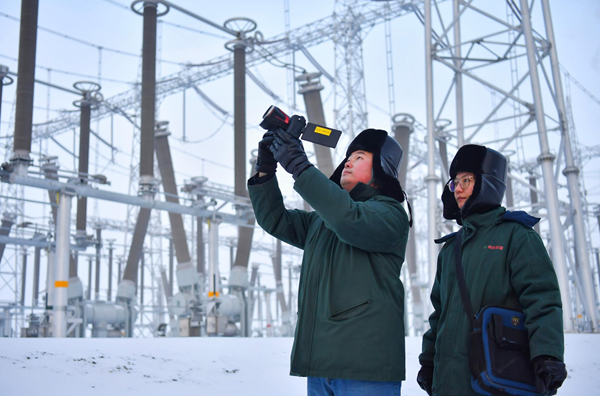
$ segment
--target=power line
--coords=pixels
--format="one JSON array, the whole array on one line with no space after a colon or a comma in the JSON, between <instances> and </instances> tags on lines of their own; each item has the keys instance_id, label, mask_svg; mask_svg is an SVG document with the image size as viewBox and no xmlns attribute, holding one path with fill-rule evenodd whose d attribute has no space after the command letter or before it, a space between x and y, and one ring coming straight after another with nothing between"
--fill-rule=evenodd
<instances>
[{"instance_id":1,"label":"power line","mask_svg":"<svg viewBox=\"0 0 600 396\"><path fill-rule=\"evenodd\" d=\"M205 35L211 36L217 38L229 40L229 37L222 36L215 34L196 29L185 26L180 25L165 21L161 21L161 23L182 29ZM130 7L126 5L113 0L103 0L120 8L129 11L131 11Z\"/></svg>"},{"instance_id":2,"label":"power line","mask_svg":"<svg viewBox=\"0 0 600 396\"><path fill-rule=\"evenodd\" d=\"M132 57L141 58L140 54L136 54L125 51L115 49L96 44L67 35L48 28L43 27L38 25L38 29L58 36L70 40L105 51L111 52ZM186 66L185 63L169 61L161 59L157 61L180 66ZM0 15L15 21L20 22L20 19L0 11Z\"/></svg>"},{"instance_id":3,"label":"power line","mask_svg":"<svg viewBox=\"0 0 600 396\"><path fill-rule=\"evenodd\" d=\"M568 73L564 67L560 63L560 68L563 73L580 89L597 104L600 105L600 99L597 98L580 83L569 73Z\"/></svg>"},{"instance_id":4,"label":"power line","mask_svg":"<svg viewBox=\"0 0 600 396\"><path fill-rule=\"evenodd\" d=\"M58 74L72 75L74 76L88 78L92 80L96 80L97 76L88 75L59 69L52 68L45 66L35 64L37 69L38 68L53 72L60 73ZM106 81L131 85L139 84L139 82L134 82L114 79L102 77L102 81ZM6 55L0 54L0 57L14 61L18 63L18 58L11 57Z\"/></svg>"}]
</instances>

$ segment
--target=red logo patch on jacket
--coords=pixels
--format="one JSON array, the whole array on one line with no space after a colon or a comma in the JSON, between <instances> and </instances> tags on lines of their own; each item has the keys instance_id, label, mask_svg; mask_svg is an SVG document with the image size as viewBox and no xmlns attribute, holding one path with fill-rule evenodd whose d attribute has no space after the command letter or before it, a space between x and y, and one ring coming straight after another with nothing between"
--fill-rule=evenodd
<instances>
[{"instance_id":1,"label":"red logo patch on jacket","mask_svg":"<svg viewBox=\"0 0 600 396\"><path fill-rule=\"evenodd\" d=\"M504 247L502 246L486 245L485 244L484 249L493 250L503 250Z\"/></svg>"}]
</instances>

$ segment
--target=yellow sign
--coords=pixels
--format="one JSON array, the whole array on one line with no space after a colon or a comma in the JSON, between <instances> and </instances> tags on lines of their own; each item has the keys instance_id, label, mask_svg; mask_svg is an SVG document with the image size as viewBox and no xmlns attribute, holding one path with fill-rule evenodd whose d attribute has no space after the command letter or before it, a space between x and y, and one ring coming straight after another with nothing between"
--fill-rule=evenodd
<instances>
[{"instance_id":1,"label":"yellow sign","mask_svg":"<svg viewBox=\"0 0 600 396\"><path fill-rule=\"evenodd\" d=\"M316 133L321 134L326 136L330 136L330 135L332 131L329 129L317 126L316 125L315 132Z\"/></svg>"},{"instance_id":2,"label":"yellow sign","mask_svg":"<svg viewBox=\"0 0 600 396\"><path fill-rule=\"evenodd\" d=\"M208 292L208 297L219 297L219 293L218 291L216 292Z\"/></svg>"},{"instance_id":3,"label":"yellow sign","mask_svg":"<svg viewBox=\"0 0 600 396\"><path fill-rule=\"evenodd\" d=\"M58 288L68 288L69 281L55 281L55 287Z\"/></svg>"}]
</instances>

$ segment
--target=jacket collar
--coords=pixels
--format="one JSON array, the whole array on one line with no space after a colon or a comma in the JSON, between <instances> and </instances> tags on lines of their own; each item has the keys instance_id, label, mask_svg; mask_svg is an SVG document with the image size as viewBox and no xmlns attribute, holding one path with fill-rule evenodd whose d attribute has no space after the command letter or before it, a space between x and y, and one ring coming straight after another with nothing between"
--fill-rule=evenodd
<instances>
[{"instance_id":1,"label":"jacket collar","mask_svg":"<svg viewBox=\"0 0 600 396\"><path fill-rule=\"evenodd\" d=\"M351 198L355 201L359 202L366 201L374 196L381 195L381 191L370 186L360 182L349 192Z\"/></svg>"},{"instance_id":2,"label":"jacket collar","mask_svg":"<svg viewBox=\"0 0 600 396\"><path fill-rule=\"evenodd\" d=\"M495 224L499 222L501 218L507 210L501 206L499 207L484 213L475 213L470 215L463 219L463 226L466 228L481 228L488 227Z\"/></svg>"}]
</instances>

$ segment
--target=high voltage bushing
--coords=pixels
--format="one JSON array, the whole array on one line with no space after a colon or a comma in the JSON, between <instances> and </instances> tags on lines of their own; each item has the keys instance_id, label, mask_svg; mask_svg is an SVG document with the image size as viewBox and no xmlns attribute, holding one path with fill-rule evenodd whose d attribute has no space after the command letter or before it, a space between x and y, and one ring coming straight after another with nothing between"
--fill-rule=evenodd
<instances>
[{"instance_id":1,"label":"high voltage bushing","mask_svg":"<svg viewBox=\"0 0 600 396\"><path fill-rule=\"evenodd\" d=\"M26 174L26 168L32 161L29 155L31 150L34 96L34 88L36 57L37 33L39 0L22 0L21 5L20 36L19 44L17 94L16 102L14 140L13 149L13 155L10 160L18 174Z\"/></svg>"},{"instance_id":2,"label":"high voltage bushing","mask_svg":"<svg viewBox=\"0 0 600 396\"><path fill-rule=\"evenodd\" d=\"M156 189L154 175L154 156L156 89L156 53L157 31L157 17L164 15L169 11L169 6L162 12L158 13L158 3L144 0L142 12L134 7L142 2L136 1L131 4L132 10L143 17L142 75L141 95L140 173L138 193L148 200L153 202ZM151 210L147 208L140 208L122 281L120 282L117 293L117 300L128 308L128 318L125 330L127 338L133 336L133 322L136 311L132 305L137 288L139 262L142 255L143 244L150 219Z\"/></svg>"},{"instance_id":3,"label":"high voltage bushing","mask_svg":"<svg viewBox=\"0 0 600 396\"><path fill-rule=\"evenodd\" d=\"M246 170L246 87L245 83L246 69L246 53L253 51L253 40L247 38L247 34L255 30L257 25L253 20L246 18L231 18L224 22L224 27L231 32L235 32L236 39L230 41L225 44L225 48L234 52L234 195L242 197L247 197L246 184L247 177ZM247 268L249 259L254 229L250 227L238 227L238 246L234 266ZM254 219L250 219L249 224L254 225ZM242 214L238 209L238 215Z\"/></svg>"},{"instance_id":4,"label":"high voltage bushing","mask_svg":"<svg viewBox=\"0 0 600 396\"><path fill-rule=\"evenodd\" d=\"M303 95L304 100L307 113L308 121L320 125L326 125L321 95L320 91L324 89L320 82L319 78L322 73L318 72L312 73L303 73L294 79L301 84L298 93ZM321 145L315 145L314 147L317 160L317 164L322 173L329 177L333 173L334 169L331 152L331 148Z\"/></svg>"},{"instance_id":5,"label":"high voltage bushing","mask_svg":"<svg viewBox=\"0 0 600 396\"><path fill-rule=\"evenodd\" d=\"M80 108L80 124L79 147L79 154L78 175L80 183L87 184L87 180L89 171L89 153L90 131L91 110L96 107L102 102L103 98L99 91L101 87L98 83L84 81L73 83L73 87L82 94L82 98L73 102L73 105ZM77 204L77 209L76 228L77 232L76 237L77 243L82 246L87 246L86 224L87 212L87 197L79 197Z\"/></svg>"}]
</instances>

